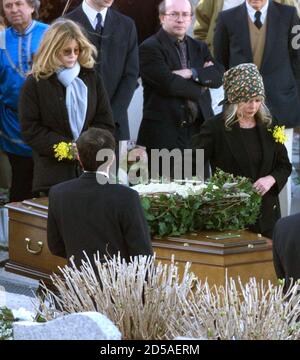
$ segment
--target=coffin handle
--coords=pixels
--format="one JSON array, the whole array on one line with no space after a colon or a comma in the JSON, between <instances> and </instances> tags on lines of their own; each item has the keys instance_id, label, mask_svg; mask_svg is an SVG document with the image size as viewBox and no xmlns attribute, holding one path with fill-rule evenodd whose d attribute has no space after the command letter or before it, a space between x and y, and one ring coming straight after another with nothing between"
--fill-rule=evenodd
<instances>
[{"instance_id":1,"label":"coffin handle","mask_svg":"<svg viewBox=\"0 0 300 360\"><path fill-rule=\"evenodd\" d=\"M26 246L26 250L30 253L36 255L40 254L42 250L43 246L43 242L42 241L38 241L37 244L39 248L36 250L32 250L31 247L31 239L29 238L25 238Z\"/></svg>"}]
</instances>

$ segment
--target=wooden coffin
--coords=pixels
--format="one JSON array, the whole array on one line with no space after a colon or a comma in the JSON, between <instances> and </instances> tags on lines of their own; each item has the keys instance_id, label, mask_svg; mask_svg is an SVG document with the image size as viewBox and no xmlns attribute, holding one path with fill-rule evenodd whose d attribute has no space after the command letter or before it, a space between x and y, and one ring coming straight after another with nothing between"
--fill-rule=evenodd
<instances>
[{"instance_id":1,"label":"wooden coffin","mask_svg":"<svg viewBox=\"0 0 300 360\"><path fill-rule=\"evenodd\" d=\"M153 246L159 260L169 262L173 253L182 272L187 261L192 262L191 270L202 280L208 279L211 284L224 284L225 273L227 268L228 275L234 277L241 276L243 283L251 276L275 282L276 278L273 266L271 240L247 231L218 232L214 231L204 231L199 233L178 237L153 238ZM47 214L47 198L25 200L21 203L12 203L7 205L9 212L9 260L6 264L6 270L30 277L47 281L51 273L57 271L57 266L64 266L67 261L51 254L48 248L46 238Z\"/></svg>"},{"instance_id":2,"label":"wooden coffin","mask_svg":"<svg viewBox=\"0 0 300 360\"><path fill-rule=\"evenodd\" d=\"M46 231L47 223L47 212L48 198L27 200L20 202L7 204L9 220L9 259L5 266L5 270L40 280L48 281L51 273L57 271L57 266L64 266L67 262L62 258L52 255L47 245L47 235Z\"/></svg>"},{"instance_id":3,"label":"wooden coffin","mask_svg":"<svg viewBox=\"0 0 300 360\"><path fill-rule=\"evenodd\" d=\"M165 262L169 262L170 254L174 254L175 260L182 272L187 261L192 263L191 270L203 281L207 280L211 285L215 284L219 285L224 284L226 273L231 277L236 278L240 277L243 283L247 282L251 276L259 279L271 280L274 284L277 280L273 263L272 248L272 244L271 240L249 231L241 230L239 231L227 231L223 232L213 231L204 231L179 237L170 237L161 239L153 238L153 246L156 250L159 259Z\"/></svg>"}]
</instances>

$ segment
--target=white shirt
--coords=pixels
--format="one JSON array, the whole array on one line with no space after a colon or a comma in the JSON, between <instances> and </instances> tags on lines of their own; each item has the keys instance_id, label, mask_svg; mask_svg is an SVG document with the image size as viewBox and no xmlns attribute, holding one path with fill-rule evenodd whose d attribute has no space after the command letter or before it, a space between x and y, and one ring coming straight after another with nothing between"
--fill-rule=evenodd
<instances>
[{"instance_id":1,"label":"white shirt","mask_svg":"<svg viewBox=\"0 0 300 360\"><path fill-rule=\"evenodd\" d=\"M268 0L261 10L260 9L261 15L260 19L262 24L264 24L267 14L267 12L269 4L269 0ZM255 18L255 14L257 10L253 9L249 4L247 0L246 3L248 14L252 22L254 23L256 19Z\"/></svg>"},{"instance_id":2,"label":"white shirt","mask_svg":"<svg viewBox=\"0 0 300 360\"><path fill-rule=\"evenodd\" d=\"M223 9L221 10L225 10L230 9L237 6L241 5L244 1L245 0L224 0ZM210 0L213 1L215 0Z\"/></svg>"},{"instance_id":3,"label":"white shirt","mask_svg":"<svg viewBox=\"0 0 300 360\"><path fill-rule=\"evenodd\" d=\"M82 8L84 12L87 16L93 28L96 29L97 21L97 15L99 12L87 4L86 1L83 1L82 4ZM102 27L104 27L105 19L107 14L108 8L105 8L101 11L100 12L102 16Z\"/></svg>"},{"instance_id":4,"label":"white shirt","mask_svg":"<svg viewBox=\"0 0 300 360\"><path fill-rule=\"evenodd\" d=\"M109 179L109 172L101 171L87 171L85 170L82 172L87 173L98 174L103 176Z\"/></svg>"}]
</instances>

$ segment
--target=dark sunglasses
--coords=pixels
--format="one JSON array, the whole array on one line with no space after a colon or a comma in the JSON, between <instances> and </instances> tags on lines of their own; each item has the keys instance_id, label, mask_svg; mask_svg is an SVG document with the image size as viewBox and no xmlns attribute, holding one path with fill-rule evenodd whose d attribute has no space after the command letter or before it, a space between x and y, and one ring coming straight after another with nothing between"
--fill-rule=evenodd
<instances>
[{"instance_id":1,"label":"dark sunglasses","mask_svg":"<svg viewBox=\"0 0 300 360\"><path fill-rule=\"evenodd\" d=\"M72 48L65 48L67 49L62 49L62 52L64 56L70 56L73 52L74 54L75 55L79 55L80 51L80 48L70 49Z\"/></svg>"}]
</instances>

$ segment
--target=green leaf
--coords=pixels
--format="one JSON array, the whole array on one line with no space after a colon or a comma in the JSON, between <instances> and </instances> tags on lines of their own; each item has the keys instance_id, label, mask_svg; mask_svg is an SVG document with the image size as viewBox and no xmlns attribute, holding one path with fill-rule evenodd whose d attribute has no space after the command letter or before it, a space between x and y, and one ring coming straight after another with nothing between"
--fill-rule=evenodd
<instances>
[{"instance_id":1,"label":"green leaf","mask_svg":"<svg viewBox=\"0 0 300 360\"><path fill-rule=\"evenodd\" d=\"M142 205L143 209L147 211L148 210L149 210L151 206L151 202L149 198L145 197L142 197L141 200Z\"/></svg>"},{"instance_id":2,"label":"green leaf","mask_svg":"<svg viewBox=\"0 0 300 360\"><path fill-rule=\"evenodd\" d=\"M159 222L159 235L162 236L166 235L168 233L167 230L167 225L163 222Z\"/></svg>"}]
</instances>

